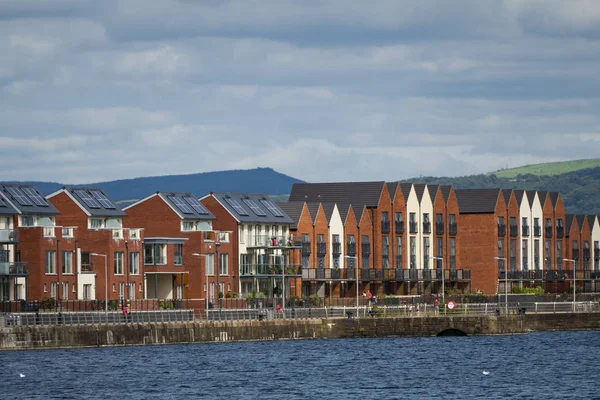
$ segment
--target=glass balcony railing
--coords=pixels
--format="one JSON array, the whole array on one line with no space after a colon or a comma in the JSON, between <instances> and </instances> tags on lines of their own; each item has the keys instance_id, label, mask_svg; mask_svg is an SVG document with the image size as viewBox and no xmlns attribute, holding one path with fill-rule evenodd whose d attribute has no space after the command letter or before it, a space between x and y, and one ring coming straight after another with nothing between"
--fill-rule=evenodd
<instances>
[{"instance_id":1,"label":"glass balcony railing","mask_svg":"<svg viewBox=\"0 0 600 400\"><path fill-rule=\"evenodd\" d=\"M0 276L23 276L28 275L28 262L0 262Z\"/></svg>"},{"instance_id":2,"label":"glass balcony railing","mask_svg":"<svg viewBox=\"0 0 600 400\"><path fill-rule=\"evenodd\" d=\"M144 260L144 264L147 265L166 265L166 257L160 256L145 256Z\"/></svg>"},{"instance_id":3,"label":"glass balcony railing","mask_svg":"<svg viewBox=\"0 0 600 400\"><path fill-rule=\"evenodd\" d=\"M18 230L14 229L0 229L0 242L5 243L14 243L18 241Z\"/></svg>"}]
</instances>

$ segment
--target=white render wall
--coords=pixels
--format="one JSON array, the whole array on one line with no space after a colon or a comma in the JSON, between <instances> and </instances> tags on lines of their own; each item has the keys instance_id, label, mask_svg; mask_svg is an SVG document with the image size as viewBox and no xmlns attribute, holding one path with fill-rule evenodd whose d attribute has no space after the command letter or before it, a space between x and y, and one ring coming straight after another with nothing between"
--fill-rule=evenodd
<instances>
[{"instance_id":1,"label":"white render wall","mask_svg":"<svg viewBox=\"0 0 600 400\"><path fill-rule=\"evenodd\" d=\"M416 256L416 269L420 268L421 264L419 260L421 252L421 232L422 230L420 214L420 205L413 185L411 188L406 204L406 236L406 268L409 269L410 265L411 248L410 241L411 235L416 238L415 252ZM410 213L415 213L416 216L415 220L417 224L417 235L410 234Z\"/></svg>"},{"instance_id":2,"label":"white render wall","mask_svg":"<svg viewBox=\"0 0 600 400\"><path fill-rule=\"evenodd\" d=\"M598 254L595 253L595 242L600 242L600 221L599 219L596 215L594 219L594 224L590 227L591 229L591 244L590 242L591 252L592 262L591 269L594 270L595 268L595 258Z\"/></svg>"},{"instance_id":3,"label":"white render wall","mask_svg":"<svg viewBox=\"0 0 600 400\"><path fill-rule=\"evenodd\" d=\"M534 265L533 252L533 243L534 239L533 230L533 221L531 215L531 208L529 204L528 198L526 193L524 193L520 204L519 205L519 218L518 225L520 230L519 235L520 236L519 251L521 252L523 248L523 240L527 240L528 244L526 250L527 257L529 270L532 270ZM525 237L522 234L523 223L522 225L523 218L527 218L529 227L529 236ZM519 266L518 270L524 270L523 259L523 255L522 253L520 259L517 264Z\"/></svg>"},{"instance_id":4,"label":"white render wall","mask_svg":"<svg viewBox=\"0 0 600 400\"><path fill-rule=\"evenodd\" d=\"M341 251L339 264L339 268L344 268L345 263L344 254L344 226L337 205L334 205L334 207L331 218L330 217L328 238L329 246L329 264L330 268L334 268L333 259L333 235L337 234L339 237L341 245Z\"/></svg>"},{"instance_id":5,"label":"white render wall","mask_svg":"<svg viewBox=\"0 0 600 400\"><path fill-rule=\"evenodd\" d=\"M424 244L425 238L429 238L429 256L433 256L434 242L434 222L435 218L433 214L433 205L427 185L425 187L424 192L420 203L419 224L419 229L420 243L421 247L417 254L417 267L421 266L422 269L431 269L432 264L432 260L425 261L424 258L425 251ZM424 218L424 214L429 214L430 230L430 234L425 234L423 227Z\"/></svg>"},{"instance_id":6,"label":"white render wall","mask_svg":"<svg viewBox=\"0 0 600 400\"><path fill-rule=\"evenodd\" d=\"M544 246L544 227L543 210L542 205L539 198L538 192L536 192L533 204L531 208L531 238L532 242L531 249L532 247L531 260L531 270L535 270L534 256L535 246L535 241L537 238L539 242L538 246L539 262L539 269L543 269L544 259L544 254L543 250ZM536 238L533 230L535 217L539 219L539 224L541 228L541 236Z\"/></svg>"}]
</instances>

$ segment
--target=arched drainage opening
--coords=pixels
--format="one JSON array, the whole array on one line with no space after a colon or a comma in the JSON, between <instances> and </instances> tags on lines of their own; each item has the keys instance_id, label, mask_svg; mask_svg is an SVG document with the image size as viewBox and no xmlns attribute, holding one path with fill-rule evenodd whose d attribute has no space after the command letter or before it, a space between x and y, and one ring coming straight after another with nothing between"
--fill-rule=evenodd
<instances>
[{"instance_id":1,"label":"arched drainage opening","mask_svg":"<svg viewBox=\"0 0 600 400\"><path fill-rule=\"evenodd\" d=\"M437 336L468 336L466 333L460 330L456 329L446 329L437 334Z\"/></svg>"}]
</instances>

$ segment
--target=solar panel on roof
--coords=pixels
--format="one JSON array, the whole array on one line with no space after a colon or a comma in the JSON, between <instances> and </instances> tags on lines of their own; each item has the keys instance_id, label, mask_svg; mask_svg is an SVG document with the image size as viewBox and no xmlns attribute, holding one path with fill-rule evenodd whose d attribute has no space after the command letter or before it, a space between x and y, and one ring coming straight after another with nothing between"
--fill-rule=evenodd
<instances>
[{"instance_id":1,"label":"solar panel on roof","mask_svg":"<svg viewBox=\"0 0 600 400\"><path fill-rule=\"evenodd\" d=\"M269 200L265 199L260 199L261 203L276 217L283 217L284 215L279 208L275 206L275 204Z\"/></svg>"},{"instance_id":2,"label":"solar panel on roof","mask_svg":"<svg viewBox=\"0 0 600 400\"><path fill-rule=\"evenodd\" d=\"M85 190L77 189L79 190L74 190L74 193L78 195L83 202L90 208L95 209L100 209L101 207L99 203Z\"/></svg>"},{"instance_id":3,"label":"solar panel on roof","mask_svg":"<svg viewBox=\"0 0 600 400\"><path fill-rule=\"evenodd\" d=\"M266 216L266 213L260 208L256 202L250 199L243 198L243 202L258 216Z\"/></svg>"},{"instance_id":4,"label":"solar panel on roof","mask_svg":"<svg viewBox=\"0 0 600 400\"><path fill-rule=\"evenodd\" d=\"M199 214L204 215L208 215L209 213L207 209L194 197L190 196L183 197L193 209Z\"/></svg>"},{"instance_id":5,"label":"solar panel on roof","mask_svg":"<svg viewBox=\"0 0 600 400\"><path fill-rule=\"evenodd\" d=\"M7 187L8 192L11 194L20 205L28 205L30 206L34 204L31 201L19 188L15 187L9 187L11 186Z\"/></svg>"},{"instance_id":6,"label":"solar panel on roof","mask_svg":"<svg viewBox=\"0 0 600 400\"><path fill-rule=\"evenodd\" d=\"M93 190L95 191L91 191L91 192L93 196L104 208L109 209L116 209L116 206L101 192L97 190Z\"/></svg>"},{"instance_id":7,"label":"solar panel on roof","mask_svg":"<svg viewBox=\"0 0 600 400\"><path fill-rule=\"evenodd\" d=\"M193 212L191 208L180 198L175 196L168 196L169 199L174 203L177 208L185 214L193 214Z\"/></svg>"},{"instance_id":8,"label":"solar panel on roof","mask_svg":"<svg viewBox=\"0 0 600 400\"><path fill-rule=\"evenodd\" d=\"M29 196L29 197L35 204L39 206L46 207L48 206L48 202L34 189L29 187L23 187L22 189L25 194Z\"/></svg>"},{"instance_id":9,"label":"solar panel on roof","mask_svg":"<svg viewBox=\"0 0 600 400\"><path fill-rule=\"evenodd\" d=\"M239 215L243 216L247 216L249 215L247 211L235 200L229 197L225 197L224 199Z\"/></svg>"}]
</instances>

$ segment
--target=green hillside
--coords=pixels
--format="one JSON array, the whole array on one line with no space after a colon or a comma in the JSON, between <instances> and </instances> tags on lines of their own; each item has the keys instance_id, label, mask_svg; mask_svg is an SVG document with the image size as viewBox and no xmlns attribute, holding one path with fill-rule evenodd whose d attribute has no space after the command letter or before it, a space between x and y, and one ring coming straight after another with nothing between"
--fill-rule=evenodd
<instances>
[{"instance_id":1,"label":"green hillside","mask_svg":"<svg viewBox=\"0 0 600 400\"><path fill-rule=\"evenodd\" d=\"M568 161L547 163L527 165L519 167L501 170L489 173L495 175L499 178L513 179L520 175L529 175L545 176L558 175L579 170L600 167L600 158L593 159L572 160Z\"/></svg>"}]
</instances>

